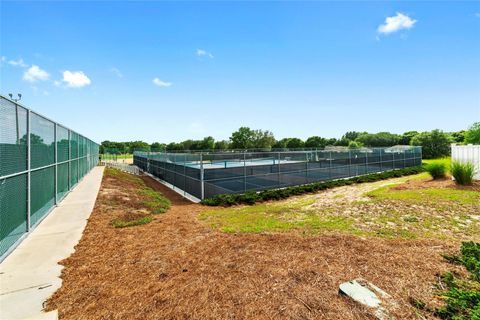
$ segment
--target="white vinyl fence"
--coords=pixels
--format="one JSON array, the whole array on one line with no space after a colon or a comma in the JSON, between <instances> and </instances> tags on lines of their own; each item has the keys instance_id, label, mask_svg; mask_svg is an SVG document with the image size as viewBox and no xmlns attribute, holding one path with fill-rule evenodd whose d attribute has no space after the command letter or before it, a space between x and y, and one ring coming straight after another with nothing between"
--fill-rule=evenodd
<instances>
[{"instance_id":1,"label":"white vinyl fence","mask_svg":"<svg viewBox=\"0 0 480 320\"><path fill-rule=\"evenodd\" d=\"M452 145L451 147L452 161L465 162L470 162L474 164L476 171L476 175L473 179L480 180L480 145Z\"/></svg>"}]
</instances>

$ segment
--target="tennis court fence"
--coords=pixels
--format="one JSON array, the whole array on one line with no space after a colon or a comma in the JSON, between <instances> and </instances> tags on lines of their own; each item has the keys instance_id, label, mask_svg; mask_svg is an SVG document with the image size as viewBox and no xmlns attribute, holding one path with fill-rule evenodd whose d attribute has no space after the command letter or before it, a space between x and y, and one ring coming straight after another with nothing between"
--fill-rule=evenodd
<instances>
[{"instance_id":1,"label":"tennis court fence","mask_svg":"<svg viewBox=\"0 0 480 320\"><path fill-rule=\"evenodd\" d=\"M96 143L77 133L5 97L0 95L0 261L4 259L22 239L40 223L47 215L86 174L97 164L99 147Z\"/></svg>"},{"instance_id":2,"label":"tennis court fence","mask_svg":"<svg viewBox=\"0 0 480 320\"><path fill-rule=\"evenodd\" d=\"M265 152L209 152L187 153L147 152L134 151L134 164L143 170L170 184L181 192L188 194L200 200L220 194L242 193L250 191L258 191L350 177L421 165L422 155L421 147L413 146L395 146L387 148L367 148L351 149L338 147L330 149L299 151Z\"/></svg>"}]
</instances>

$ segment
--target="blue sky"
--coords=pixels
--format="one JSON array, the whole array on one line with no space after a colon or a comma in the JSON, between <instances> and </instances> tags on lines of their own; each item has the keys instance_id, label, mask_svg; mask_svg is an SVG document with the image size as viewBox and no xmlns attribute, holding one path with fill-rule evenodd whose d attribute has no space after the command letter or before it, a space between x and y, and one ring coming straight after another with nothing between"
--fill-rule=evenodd
<instances>
[{"instance_id":1,"label":"blue sky","mask_svg":"<svg viewBox=\"0 0 480 320\"><path fill-rule=\"evenodd\" d=\"M338 137L347 131L388 131L400 133L410 130L424 131L438 128L448 131L462 130L480 119L480 2L219 2L4 2L0 2L0 90L2 94L22 92L25 105L99 142L103 140L138 140L168 142L211 135L218 139L226 139L240 126L272 130L277 138L313 136Z\"/></svg>"}]
</instances>

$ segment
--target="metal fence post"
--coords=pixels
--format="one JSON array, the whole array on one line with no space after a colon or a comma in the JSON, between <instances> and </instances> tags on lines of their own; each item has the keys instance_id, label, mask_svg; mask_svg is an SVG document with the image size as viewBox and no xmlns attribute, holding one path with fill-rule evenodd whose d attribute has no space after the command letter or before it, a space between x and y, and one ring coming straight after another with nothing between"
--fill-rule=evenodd
<instances>
[{"instance_id":1,"label":"metal fence post","mask_svg":"<svg viewBox=\"0 0 480 320\"><path fill-rule=\"evenodd\" d=\"M80 141L79 136L77 133L77 183L79 182L80 178L80 151L79 144L80 146L79 139Z\"/></svg>"},{"instance_id":2,"label":"metal fence post","mask_svg":"<svg viewBox=\"0 0 480 320\"><path fill-rule=\"evenodd\" d=\"M330 150L329 155L329 177L331 180L332 176L332 153Z\"/></svg>"},{"instance_id":3,"label":"metal fence post","mask_svg":"<svg viewBox=\"0 0 480 320\"><path fill-rule=\"evenodd\" d=\"M27 109L27 150L28 148L27 157L27 211L27 232L30 232L31 224L31 140L30 136L31 130L31 114L30 109Z\"/></svg>"},{"instance_id":4,"label":"metal fence post","mask_svg":"<svg viewBox=\"0 0 480 320\"><path fill-rule=\"evenodd\" d=\"M58 201L57 197L58 189L58 165L57 142L57 123L54 123L54 159L55 163L54 170L54 180L55 178L54 185L54 205L57 205Z\"/></svg>"},{"instance_id":5,"label":"metal fence post","mask_svg":"<svg viewBox=\"0 0 480 320\"><path fill-rule=\"evenodd\" d=\"M366 157L365 162L365 174L368 174L369 173L368 166L368 153L366 149L365 151L365 159Z\"/></svg>"},{"instance_id":6,"label":"metal fence post","mask_svg":"<svg viewBox=\"0 0 480 320\"><path fill-rule=\"evenodd\" d=\"M305 166L305 183L308 183L308 152L305 152L305 161L306 159Z\"/></svg>"},{"instance_id":7,"label":"metal fence post","mask_svg":"<svg viewBox=\"0 0 480 320\"><path fill-rule=\"evenodd\" d=\"M247 151L243 152L244 158L243 156L244 160L243 158L244 166L244 171L243 169L244 175L244 191L245 193L247 189L247 185L246 168L246 152Z\"/></svg>"},{"instance_id":8,"label":"metal fence post","mask_svg":"<svg viewBox=\"0 0 480 320\"><path fill-rule=\"evenodd\" d=\"M395 152L392 152L392 159L393 165L393 169L395 169Z\"/></svg>"},{"instance_id":9,"label":"metal fence post","mask_svg":"<svg viewBox=\"0 0 480 320\"><path fill-rule=\"evenodd\" d=\"M281 158L281 154L282 153L278 152L278 186L282 185L281 184L281 164L280 166Z\"/></svg>"},{"instance_id":10,"label":"metal fence post","mask_svg":"<svg viewBox=\"0 0 480 320\"><path fill-rule=\"evenodd\" d=\"M348 164L349 170L349 177L351 177L351 165L352 167L351 158L351 152L350 148L348 152L349 154L349 166Z\"/></svg>"},{"instance_id":11,"label":"metal fence post","mask_svg":"<svg viewBox=\"0 0 480 320\"><path fill-rule=\"evenodd\" d=\"M379 159L380 163L380 171L383 171L383 165L382 156L382 152L385 150L383 149L378 149L380 150L379 154L380 160Z\"/></svg>"},{"instance_id":12,"label":"metal fence post","mask_svg":"<svg viewBox=\"0 0 480 320\"><path fill-rule=\"evenodd\" d=\"M184 159L184 165L183 163L184 170L184 189L183 187L184 193L184 197L186 197L186 188L187 184L186 173L186 167L187 155L185 152Z\"/></svg>"},{"instance_id":13,"label":"metal fence post","mask_svg":"<svg viewBox=\"0 0 480 320\"><path fill-rule=\"evenodd\" d=\"M200 169L201 193L201 200L203 200L205 196L204 191L205 193L204 186L204 175L203 158L203 153L200 153Z\"/></svg>"},{"instance_id":14,"label":"metal fence post","mask_svg":"<svg viewBox=\"0 0 480 320\"><path fill-rule=\"evenodd\" d=\"M67 161L68 167L68 183L67 181L68 190L72 189L71 188L71 145L70 147L71 132L72 131L68 130L68 163Z\"/></svg>"}]
</instances>

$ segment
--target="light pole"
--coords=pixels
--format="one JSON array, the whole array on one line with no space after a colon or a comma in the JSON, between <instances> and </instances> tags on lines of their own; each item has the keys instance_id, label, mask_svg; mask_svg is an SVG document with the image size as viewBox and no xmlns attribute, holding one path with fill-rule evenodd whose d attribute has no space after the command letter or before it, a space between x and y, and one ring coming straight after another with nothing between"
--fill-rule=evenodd
<instances>
[{"instance_id":1,"label":"light pole","mask_svg":"<svg viewBox=\"0 0 480 320\"><path fill-rule=\"evenodd\" d=\"M15 104L16 118L16 128L17 140L17 144L21 143L20 142L19 131L18 114L18 106L19 105ZM18 98L14 99L12 93L9 93L9 95L10 99L16 103L21 100L22 96L22 94L17 92Z\"/></svg>"}]
</instances>

